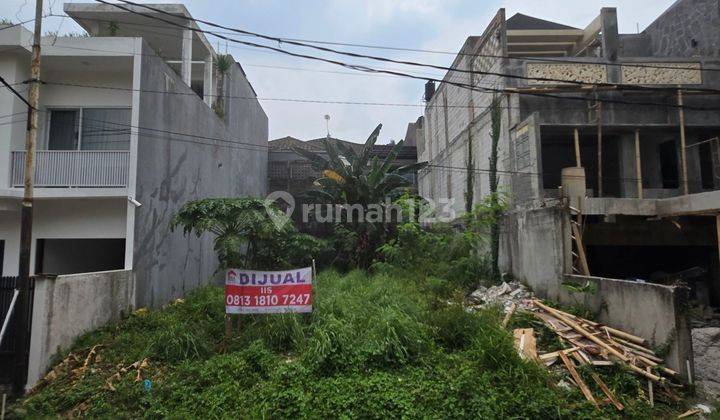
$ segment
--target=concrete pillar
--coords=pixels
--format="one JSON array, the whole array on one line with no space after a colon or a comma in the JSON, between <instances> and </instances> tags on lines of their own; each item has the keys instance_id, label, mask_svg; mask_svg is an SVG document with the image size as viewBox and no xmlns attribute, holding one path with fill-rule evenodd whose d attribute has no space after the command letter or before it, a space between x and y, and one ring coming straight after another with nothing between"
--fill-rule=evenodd
<instances>
[{"instance_id":1,"label":"concrete pillar","mask_svg":"<svg viewBox=\"0 0 720 420\"><path fill-rule=\"evenodd\" d=\"M615 61L618 55L619 41L617 14L617 10L614 8L601 8L601 17L602 45L604 58L610 61Z\"/></svg>"},{"instance_id":2,"label":"concrete pillar","mask_svg":"<svg viewBox=\"0 0 720 420\"><path fill-rule=\"evenodd\" d=\"M191 85L192 54L192 31L188 29L183 30L182 49L181 76L184 82L187 86Z\"/></svg>"},{"instance_id":3,"label":"concrete pillar","mask_svg":"<svg viewBox=\"0 0 720 420\"><path fill-rule=\"evenodd\" d=\"M696 146L686 148L686 155L688 178L688 185L689 193L698 193L703 191L702 186L701 157L700 155L701 151L700 147ZM696 136L688 136L688 144L692 144L700 141L703 139Z\"/></svg>"},{"instance_id":4,"label":"concrete pillar","mask_svg":"<svg viewBox=\"0 0 720 420\"><path fill-rule=\"evenodd\" d=\"M629 133L620 135L619 148L619 166L620 188L620 193L622 198L631 198L638 197L637 179L637 173L635 141L635 133Z\"/></svg>"},{"instance_id":5,"label":"concrete pillar","mask_svg":"<svg viewBox=\"0 0 720 420\"><path fill-rule=\"evenodd\" d=\"M204 69L204 84L203 88L204 98L205 103L209 106L212 106L213 97L215 92L214 91L215 84L214 83L213 57L211 53L205 60Z\"/></svg>"}]
</instances>

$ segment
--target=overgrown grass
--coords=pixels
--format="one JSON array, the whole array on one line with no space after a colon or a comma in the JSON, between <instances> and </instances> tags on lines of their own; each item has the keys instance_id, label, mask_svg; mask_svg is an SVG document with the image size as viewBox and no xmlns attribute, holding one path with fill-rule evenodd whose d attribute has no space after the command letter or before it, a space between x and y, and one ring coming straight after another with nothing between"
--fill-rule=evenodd
<instances>
[{"instance_id":1,"label":"overgrown grass","mask_svg":"<svg viewBox=\"0 0 720 420\"><path fill-rule=\"evenodd\" d=\"M499 326L500 313L492 310L470 315L457 300L448 300L446 288L439 279L418 280L385 275L369 276L357 270L344 276L331 271L321 274L316 284L315 311L308 315L243 316L243 329L229 342L224 341L224 309L221 288L207 287L192 293L185 302L144 314L137 314L114 326L109 326L80 338L72 350L82 363L90 348L99 343L100 360L93 360L84 375L63 368L56 378L13 407L12 416L30 418L72 414L92 417L201 418L466 418L583 418L619 416L612 406L596 411L579 393L550 386L550 375L540 366L520 359L514 349L511 334ZM636 387L620 395L629 408L625 415L642 417L646 406L637 400ZM153 381L148 391L132 369L122 374L122 368L148 357L150 367L141 377Z\"/></svg>"}]
</instances>

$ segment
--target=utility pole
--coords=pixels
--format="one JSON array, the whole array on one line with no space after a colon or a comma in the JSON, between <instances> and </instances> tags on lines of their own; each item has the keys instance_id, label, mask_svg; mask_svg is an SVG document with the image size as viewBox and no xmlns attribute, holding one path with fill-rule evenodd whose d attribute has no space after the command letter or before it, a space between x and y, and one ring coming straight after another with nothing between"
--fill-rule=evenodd
<instances>
[{"instance_id":1,"label":"utility pole","mask_svg":"<svg viewBox=\"0 0 720 420\"><path fill-rule=\"evenodd\" d=\"M18 288L19 292L19 298L17 310L17 336L15 354L15 369L14 386L16 394L23 394L27 380L29 344L29 333L31 320L29 310L31 306L30 297L30 259L32 240L33 201L33 188L35 165L35 149L36 145L39 99L41 47L43 0L36 0L34 31L31 62L28 100L29 102L25 145L26 149L24 175L24 194L21 213L21 228Z\"/></svg>"}]
</instances>

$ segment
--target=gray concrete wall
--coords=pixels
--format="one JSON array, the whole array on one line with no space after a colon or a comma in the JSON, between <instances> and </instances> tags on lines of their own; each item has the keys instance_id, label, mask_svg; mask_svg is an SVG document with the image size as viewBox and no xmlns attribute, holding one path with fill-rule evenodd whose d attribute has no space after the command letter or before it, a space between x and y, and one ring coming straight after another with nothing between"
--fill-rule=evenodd
<instances>
[{"instance_id":1,"label":"gray concrete wall","mask_svg":"<svg viewBox=\"0 0 720 420\"><path fill-rule=\"evenodd\" d=\"M501 268L505 271L509 272L517 279L531 287L535 292L544 297L555 299L559 296L562 278L566 270L566 255L570 250L569 218L565 210L559 207L548 207L534 210L522 210L508 213L503 219L501 230Z\"/></svg>"},{"instance_id":2,"label":"gray concrete wall","mask_svg":"<svg viewBox=\"0 0 720 420\"><path fill-rule=\"evenodd\" d=\"M136 199L143 205L135 211L135 236L133 258L133 269L138 283L137 306L158 306L183 295L196 287L213 281L217 267L217 258L214 252L211 235L183 237L182 232L170 232L170 219L187 201L211 197L263 196L266 194L268 121L239 65L233 65L226 77L226 114L223 121L195 94L180 79L148 46L143 45L141 90L164 91L167 79L171 81L169 93L142 92L140 100L140 109Z\"/></svg>"},{"instance_id":3,"label":"gray concrete wall","mask_svg":"<svg viewBox=\"0 0 720 420\"><path fill-rule=\"evenodd\" d=\"M655 56L678 57L705 56L714 57L720 57L720 0L678 0L664 13L643 31L649 38L651 53ZM692 40L697 40L697 45L693 46Z\"/></svg>"},{"instance_id":4,"label":"gray concrete wall","mask_svg":"<svg viewBox=\"0 0 720 420\"><path fill-rule=\"evenodd\" d=\"M686 377L686 360L693 361L690 331L684 310L687 299L687 288L604 278L566 275L565 280L581 286L591 283L594 290L586 293L572 292L565 288L561 289L556 301L565 305L582 305L593 311L599 322L647 339L650 346L667 347L669 352L664 356L667 366Z\"/></svg>"},{"instance_id":5,"label":"gray concrete wall","mask_svg":"<svg viewBox=\"0 0 720 420\"><path fill-rule=\"evenodd\" d=\"M68 275L54 277L36 277L32 319L32 328L29 361L28 381L27 386L31 387L46 374L52 357L60 351L67 350L80 335L101 327L109 322L118 320L133 307L134 295L134 281L132 272L128 270L113 271Z\"/></svg>"}]
</instances>

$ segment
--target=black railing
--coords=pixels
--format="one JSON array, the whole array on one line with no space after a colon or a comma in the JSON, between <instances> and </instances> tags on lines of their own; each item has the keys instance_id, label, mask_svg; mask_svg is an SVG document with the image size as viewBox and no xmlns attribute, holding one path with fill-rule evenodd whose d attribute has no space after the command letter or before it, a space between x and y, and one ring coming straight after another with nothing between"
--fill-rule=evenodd
<instances>
[{"instance_id":1,"label":"black railing","mask_svg":"<svg viewBox=\"0 0 720 420\"><path fill-rule=\"evenodd\" d=\"M11 384L14 378L16 361L15 350L16 349L18 301L16 299L14 310L10 317L7 328L0 344L0 384ZM0 328L5 320L11 305L18 281L18 277L0 277ZM28 311L28 319L31 319L34 287L34 279L30 278L30 291ZM31 336L28 331L28 337Z\"/></svg>"}]
</instances>

